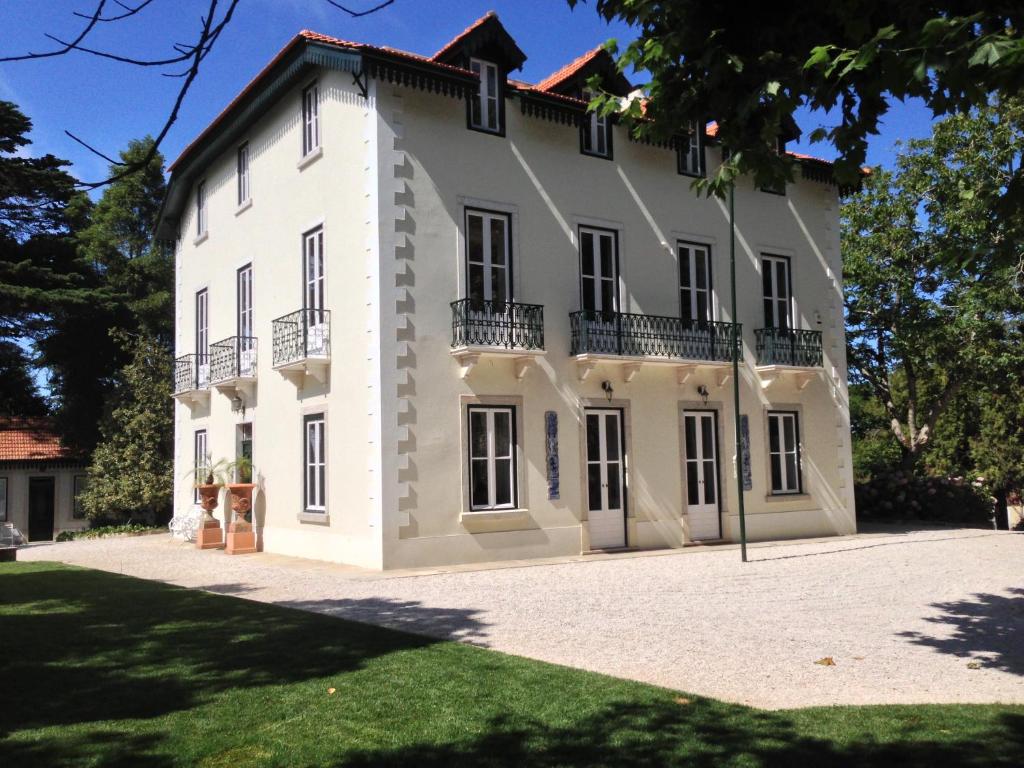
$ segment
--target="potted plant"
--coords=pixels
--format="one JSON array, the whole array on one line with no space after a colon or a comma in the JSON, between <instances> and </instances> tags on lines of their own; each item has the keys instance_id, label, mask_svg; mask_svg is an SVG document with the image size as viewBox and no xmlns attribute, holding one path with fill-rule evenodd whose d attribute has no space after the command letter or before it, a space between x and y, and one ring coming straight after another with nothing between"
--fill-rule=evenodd
<instances>
[{"instance_id":1,"label":"potted plant","mask_svg":"<svg viewBox=\"0 0 1024 768\"><path fill-rule=\"evenodd\" d=\"M253 481L254 474L252 461L247 457L240 457L228 465L228 472L235 478L235 482L228 483L227 488L231 498L231 508L235 515L235 522L244 521L252 508L252 494L257 485Z\"/></svg>"},{"instance_id":2,"label":"potted plant","mask_svg":"<svg viewBox=\"0 0 1024 768\"><path fill-rule=\"evenodd\" d=\"M204 512L204 522L216 522L211 513L218 506L220 490L225 484L232 465L222 458L212 464L207 456L207 462L202 466L198 467L190 473L197 479L193 486L199 491L200 505Z\"/></svg>"}]
</instances>

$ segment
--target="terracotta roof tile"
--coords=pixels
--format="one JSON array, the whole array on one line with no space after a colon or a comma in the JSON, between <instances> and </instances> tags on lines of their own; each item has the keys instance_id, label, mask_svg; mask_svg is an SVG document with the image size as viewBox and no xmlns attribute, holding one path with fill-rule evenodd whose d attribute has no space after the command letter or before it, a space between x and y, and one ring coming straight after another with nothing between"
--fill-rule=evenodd
<instances>
[{"instance_id":1,"label":"terracotta roof tile","mask_svg":"<svg viewBox=\"0 0 1024 768\"><path fill-rule=\"evenodd\" d=\"M547 91L556 86L569 79L599 55L603 50L603 46L599 46L585 53L536 84L535 89L543 91Z\"/></svg>"},{"instance_id":2,"label":"terracotta roof tile","mask_svg":"<svg viewBox=\"0 0 1024 768\"><path fill-rule=\"evenodd\" d=\"M466 36L492 18L497 18L496 12L491 10L470 25L446 44L431 57L431 60L436 61L453 48Z\"/></svg>"},{"instance_id":3,"label":"terracotta roof tile","mask_svg":"<svg viewBox=\"0 0 1024 768\"><path fill-rule=\"evenodd\" d=\"M75 454L64 447L50 422L45 419L13 418L0 418L0 461L23 461L64 460L78 458Z\"/></svg>"}]
</instances>

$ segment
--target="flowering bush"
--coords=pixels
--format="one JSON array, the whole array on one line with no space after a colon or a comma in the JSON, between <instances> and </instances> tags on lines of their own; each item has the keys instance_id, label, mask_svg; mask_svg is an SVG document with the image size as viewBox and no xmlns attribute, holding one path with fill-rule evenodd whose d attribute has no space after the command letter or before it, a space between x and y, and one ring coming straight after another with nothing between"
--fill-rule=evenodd
<instances>
[{"instance_id":1,"label":"flowering bush","mask_svg":"<svg viewBox=\"0 0 1024 768\"><path fill-rule=\"evenodd\" d=\"M854 485L858 519L867 521L915 520L990 525L993 512L992 501L979 487L960 478L930 477L895 472L879 474L865 482Z\"/></svg>"}]
</instances>

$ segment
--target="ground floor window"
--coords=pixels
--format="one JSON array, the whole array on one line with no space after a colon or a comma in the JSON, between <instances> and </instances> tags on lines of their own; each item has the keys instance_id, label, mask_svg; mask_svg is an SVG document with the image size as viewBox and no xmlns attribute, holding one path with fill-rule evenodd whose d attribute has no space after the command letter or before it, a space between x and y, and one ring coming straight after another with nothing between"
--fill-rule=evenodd
<instances>
[{"instance_id":1,"label":"ground floor window","mask_svg":"<svg viewBox=\"0 0 1024 768\"><path fill-rule=\"evenodd\" d=\"M207 431L204 429L194 431L194 460L193 464L194 472L194 479L197 487L194 490L194 503L198 504L200 500L198 485L205 482L205 469L208 465Z\"/></svg>"},{"instance_id":2,"label":"ground floor window","mask_svg":"<svg viewBox=\"0 0 1024 768\"><path fill-rule=\"evenodd\" d=\"M81 497L88 485L88 477L85 475L74 475L73 502L73 510L72 514L74 519L83 519L85 516L85 511L82 505Z\"/></svg>"},{"instance_id":3,"label":"ground floor window","mask_svg":"<svg viewBox=\"0 0 1024 768\"><path fill-rule=\"evenodd\" d=\"M794 412L768 412L769 440L769 453L772 494L792 494L801 492L799 444L799 430L798 415Z\"/></svg>"},{"instance_id":4,"label":"ground floor window","mask_svg":"<svg viewBox=\"0 0 1024 768\"><path fill-rule=\"evenodd\" d=\"M516 504L517 490L516 485L514 408L510 406L495 407L481 406L469 406L468 414L469 430L469 451L470 509L475 510L514 508Z\"/></svg>"},{"instance_id":5,"label":"ground floor window","mask_svg":"<svg viewBox=\"0 0 1024 768\"><path fill-rule=\"evenodd\" d=\"M306 513L319 514L327 514L326 497L326 447L325 414L320 413L304 416L304 464L305 472L304 509Z\"/></svg>"}]
</instances>

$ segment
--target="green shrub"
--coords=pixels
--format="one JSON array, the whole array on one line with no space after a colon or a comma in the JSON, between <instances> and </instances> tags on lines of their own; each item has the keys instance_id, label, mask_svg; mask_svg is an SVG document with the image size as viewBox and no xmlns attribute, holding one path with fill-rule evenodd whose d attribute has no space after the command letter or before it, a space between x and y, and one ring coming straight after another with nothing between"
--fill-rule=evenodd
<instances>
[{"instance_id":1,"label":"green shrub","mask_svg":"<svg viewBox=\"0 0 1024 768\"><path fill-rule=\"evenodd\" d=\"M80 531L62 531L57 537L56 541L61 542L79 539L90 539L121 535L133 535L165 530L161 527L129 523L130 524L101 526Z\"/></svg>"},{"instance_id":2,"label":"green shrub","mask_svg":"<svg viewBox=\"0 0 1024 768\"><path fill-rule=\"evenodd\" d=\"M912 520L990 525L993 512L992 500L978 488L962 479L924 476L893 472L876 475L868 481L855 484L855 496L858 520L867 521L905 521Z\"/></svg>"}]
</instances>

